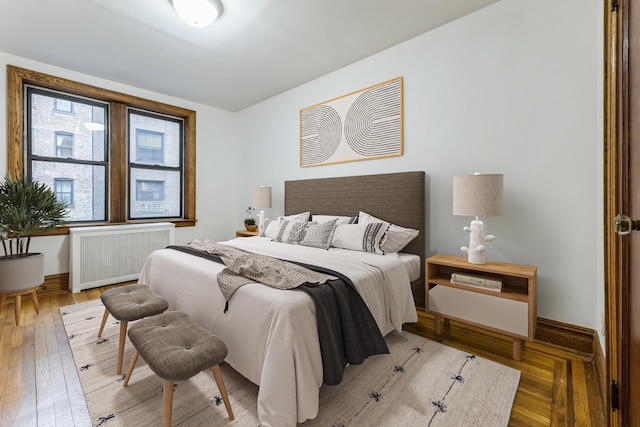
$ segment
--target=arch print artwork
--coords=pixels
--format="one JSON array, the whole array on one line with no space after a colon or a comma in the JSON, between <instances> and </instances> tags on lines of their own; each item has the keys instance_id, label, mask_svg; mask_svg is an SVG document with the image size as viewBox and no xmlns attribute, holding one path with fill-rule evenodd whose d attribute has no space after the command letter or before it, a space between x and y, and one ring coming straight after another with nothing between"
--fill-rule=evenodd
<instances>
[{"instance_id":1,"label":"arch print artwork","mask_svg":"<svg viewBox=\"0 0 640 427\"><path fill-rule=\"evenodd\" d=\"M308 107L300 109L300 166L304 167L403 155L402 122L403 80L402 76L361 90Z\"/></svg>"}]
</instances>

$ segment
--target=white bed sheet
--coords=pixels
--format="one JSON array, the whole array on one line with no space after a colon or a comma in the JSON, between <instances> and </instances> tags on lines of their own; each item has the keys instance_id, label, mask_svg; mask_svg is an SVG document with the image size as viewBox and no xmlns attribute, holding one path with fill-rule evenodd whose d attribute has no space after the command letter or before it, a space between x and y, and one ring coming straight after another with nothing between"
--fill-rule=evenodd
<instances>
[{"instance_id":1,"label":"white bed sheet","mask_svg":"<svg viewBox=\"0 0 640 427\"><path fill-rule=\"evenodd\" d=\"M412 282L421 278L421 269L423 260L420 256L412 254L404 253L397 253L403 263L407 269L411 283Z\"/></svg>"},{"instance_id":2,"label":"white bed sheet","mask_svg":"<svg viewBox=\"0 0 640 427\"><path fill-rule=\"evenodd\" d=\"M229 301L229 310L224 314L225 300L216 281L217 273L225 267L212 261L170 249L156 251L149 256L141 272L139 283L144 283L169 301L169 309L182 311L223 340L229 349L226 361L240 373L259 386L257 413L262 426L292 426L316 416L318 412L318 395L323 375L314 304L302 290L284 291L254 283L240 287ZM363 253L345 250L323 250L301 246L272 242L268 238L250 237L221 242L232 246L271 256L320 266L341 272L351 279L369 308L383 336L392 330L401 330L403 323L418 321L406 267L398 257Z\"/></svg>"}]
</instances>

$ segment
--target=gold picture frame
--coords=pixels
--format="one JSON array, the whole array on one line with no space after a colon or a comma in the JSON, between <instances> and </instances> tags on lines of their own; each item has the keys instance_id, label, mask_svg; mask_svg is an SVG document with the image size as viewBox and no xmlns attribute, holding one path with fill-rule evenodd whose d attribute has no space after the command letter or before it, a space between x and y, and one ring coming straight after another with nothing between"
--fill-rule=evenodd
<instances>
[{"instance_id":1,"label":"gold picture frame","mask_svg":"<svg viewBox=\"0 0 640 427\"><path fill-rule=\"evenodd\" d=\"M300 167L306 167L397 156L403 155L403 77L398 77L300 110Z\"/></svg>"}]
</instances>

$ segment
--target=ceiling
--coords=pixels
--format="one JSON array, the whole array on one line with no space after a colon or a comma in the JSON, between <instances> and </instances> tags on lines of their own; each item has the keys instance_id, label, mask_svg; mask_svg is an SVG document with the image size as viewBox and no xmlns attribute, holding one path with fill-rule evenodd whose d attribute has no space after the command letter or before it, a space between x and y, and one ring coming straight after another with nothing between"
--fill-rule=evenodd
<instances>
[{"instance_id":1,"label":"ceiling","mask_svg":"<svg viewBox=\"0 0 640 427\"><path fill-rule=\"evenodd\" d=\"M137 87L232 111L240 110L350 64L494 3L499 0L223 0L223 14L208 28L190 27L179 19L169 0L0 0L0 51Z\"/></svg>"}]
</instances>

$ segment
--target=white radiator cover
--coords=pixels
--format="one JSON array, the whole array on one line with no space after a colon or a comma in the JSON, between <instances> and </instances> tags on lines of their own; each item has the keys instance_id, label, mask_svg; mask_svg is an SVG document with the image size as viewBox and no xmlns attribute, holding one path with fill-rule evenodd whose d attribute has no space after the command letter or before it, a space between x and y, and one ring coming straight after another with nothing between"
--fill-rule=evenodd
<instances>
[{"instance_id":1,"label":"white radiator cover","mask_svg":"<svg viewBox=\"0 0 640 427\"><path fill-rule=\"evenodd\" d=\"M146 258L155 250L174 244L175 224L167 222L159 223L115 225L110 226L76 227L69 229L70 235L70 289L74 293L90 288L134 280L138 278Z\"/></svg>"}]
</instances>

